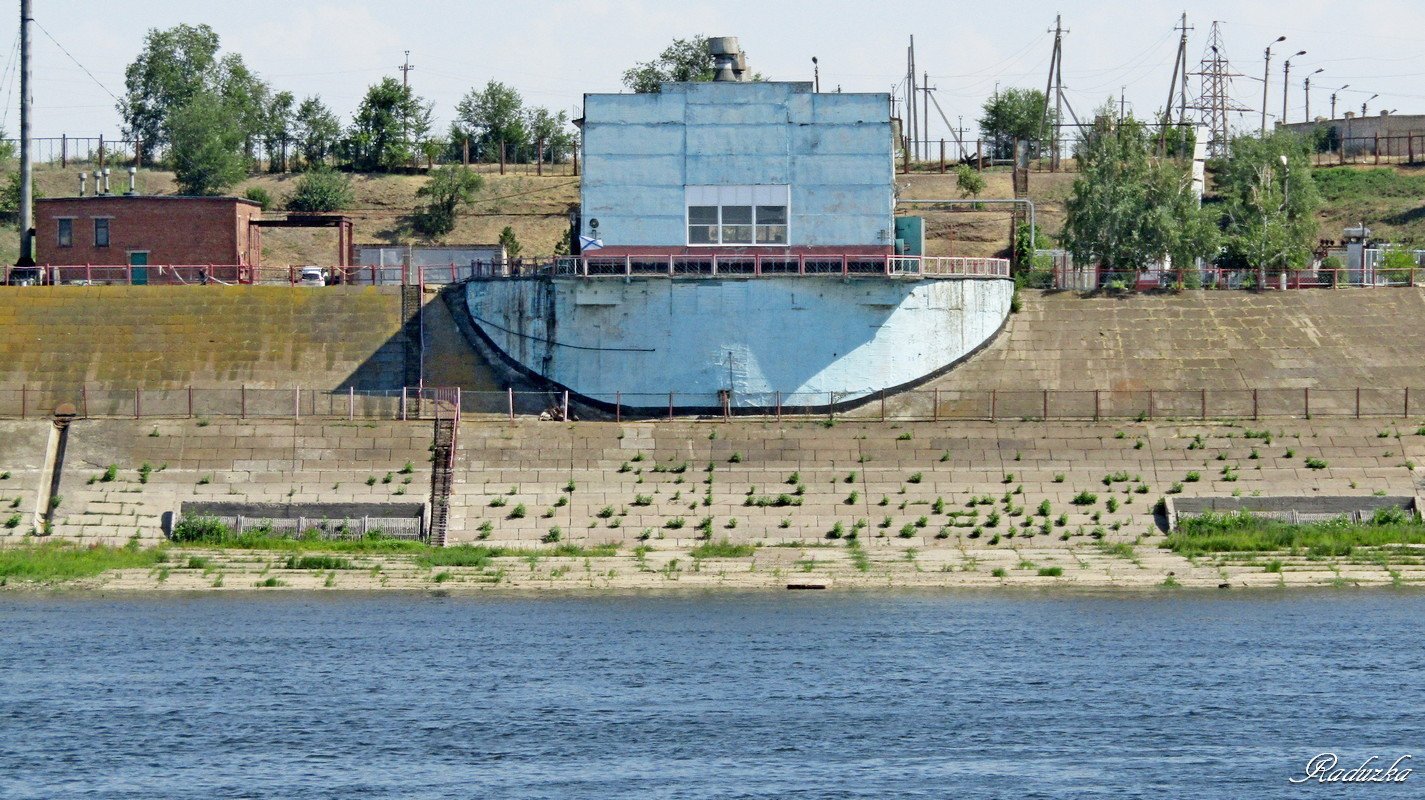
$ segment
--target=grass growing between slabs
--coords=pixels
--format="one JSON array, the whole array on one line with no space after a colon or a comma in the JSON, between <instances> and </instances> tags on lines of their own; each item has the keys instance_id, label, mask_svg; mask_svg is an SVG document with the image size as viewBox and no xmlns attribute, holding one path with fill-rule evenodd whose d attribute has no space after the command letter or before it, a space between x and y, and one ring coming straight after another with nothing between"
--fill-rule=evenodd
<instances>
[{"instance_id":1,"label":"grass growing between slabs","mask_svg":"<svg viewBox=\"0 0 1425 800\"><path fill-rule=\"evenodd\" d=\"M1291 524L1245 514L1207 514L1181 522L1176 530L1166 538L1163 546L1181 555L1188 556L1216 553L1281 552L1321 557L1340 557L1352 555L1357 548L1375 548L1396 545L1425 544L1425 526L1400 509L1382 509L1369 521L1357 524L1343 519L1311 524Z\"/></svg>"},{"instance_id":2,"label":"grass growing between slabs","mask_svg":"<svg viewBox=\"0 0 1425 800\"><path fill-rule=\"evenodd\" d=\"M166 561L167 555L159 548L139 548L136 543L118 547L103 545L82 546L63 542L53 541L12 547L0 548L0 581L71 581L95 576L111 570L137 568L151 568Z\"/></svg>"}]
</instances>

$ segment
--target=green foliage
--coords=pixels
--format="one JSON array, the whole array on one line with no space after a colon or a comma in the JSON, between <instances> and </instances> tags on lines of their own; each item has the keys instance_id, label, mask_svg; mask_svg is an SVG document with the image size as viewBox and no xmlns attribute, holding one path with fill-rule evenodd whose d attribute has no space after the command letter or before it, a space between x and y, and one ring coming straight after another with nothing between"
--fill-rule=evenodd
<instances>
[{"instance_id":1,"label":"green foliage","mask_svg":"<svg viewBox=\"0 0 1425 800\"><path fill-rule=\"evenodd\" d=\"M297 108L293 120L293 138L304 169L310 169L323 166L335 150L341 137L341 124L339 119L321 100L319 96L311 96L304 99Z\"/></svg>"},{"instance_id":2,"label":"green foliage","mask_svg":"<svg viewBox=\"0 0 1425 800\"><path fill-rule=\"evenodd\" d=\"M126 94L117 104L128 135L143 139L145 150L150 151L169 143L169 116L202 92L211 89L217 76L219 41L217 33L210 26L181 24L167 30L148 29L140 55L125 70Z\"/></svg>"},{"instance_id":3,"label":"green foliage","mask_svg":"<svg viewBox=\"0 0 1425 800\"><path fill-rule=\"evenodd\" d=\"M699 559L712 558L742 558L749 557L755 554L756 548L750 544L733 544L726 540L718 542L706 542L694 548L690 552L691 557Z\"/></svg>"},{"instance_id":4,"label":"green foliage","mask_svg":"<svg viewBox=\"0 0 1425 800\"><path fill-rule=\"evenodd\" d=\"M0 548L0 579L27 581L65 581L91 577L113 569L149 568L165 561L166 555L160 548L140 549L136 541L123 547L96 545L85 547L63 542L46 542L42 544L6 547Z\"/></svg>"},{"instance_id":5,"label":"green foliage","mask_svg":"<svg viewBox=\"0 0 1425 800\"><path fill-rule=\"evenodd\" d=\"M1110 269L1133 270L1169 256L1175 265L1192 264L1196 258L1216 255L1218 232L1212 213L1200 207L1185 163L1151 157L1157 144L1146 126L1130 116L1119 120L1116 114L1101 111L1090 128L1081 135L1076 155L1081 170L1066 206L1067 217L1062 238L1078 264L1099 264Z\"/></svg>"},{"instance_id":6,"label":"green foliage","mask_svg":"<svg viewBox=\"0 0 1425 800\"><path fill-rule=\"evenodd\" d=\"M522 248L512 227L506 225L499 234L499 244L504 247L507 258L513 259L518 258L522 250Z\"/></svg>"},{"instance_id":7,"label":"green foliage","mask_svg":"<svg viewBox=\"0 0 1425 800\"><path fill-rule=\"evenodd\" d=\"M350 206L355 201L350 176L325 168L318 168L303 174L297 181L293 192L286 202L287 209L293 211L318 213L340 211Z\"/></svg>"},{"instance_id":8,"label":"green foliage","mask_svg":"<svg viewBox=\"0 0 1425 800\"><path fill-rule=\"evenodd\" d=\"M284 569L295 570L350 570L356 568L349 559L328 555L294 555L288 557L284 565Z\"/></svg>"},{"instance_id":9,"label":"green foliage","mask_svg":"<svg viewBox=\"0 0 1425 800\"><path fill-rule=\"evenodd\" d=\"M459 209L472 203L483 186L483 178L465 166L443 166L432 171L426 184L418 190L417 196L427 198L427 202L418 207L414 215L413 224L417 232L432 238L443 236L453 231Z\"/></svg>"},{"instance_id":10,"label":"green foliage","mask_svg":"<svg viewBox=\"0 0 1425 800\"><path fill-rule=\"evenodd\" d=\"M990 158L1007 159L1014 157L1014 141L1025 140L1035 145L1030 155L1037 155L1052 137L1053 111L1047 109L1044 92L1034 89L1009 88L999 92L984 103L979 124L988 144Z\"/></svg>"},{"instance_id":11,"label":"green foliage","mask_svg":"<svg viewBox=\"0 0 1425 800\"><path fill-rule=\"evenodd\" d=\"M388 77L369 87L341 144L342 151L354 168L360 171L391 171L412 163L417 151L414 145L425 138L431 127L431 106L414 94L410 88L393 78Z\"/></svg>"},{"instance_id":12,"label":"green foliage","mask_svg":"<svg viewBox=\"0 0 1425 800\"><path fill-rule=\"evenodd\" d=\"M1280 131L1264 138L1240 137L1232 141L1231 158L1213 163L1215 188L1221 200L1226 238L1225 266L1255 268L1303 267L1311 262L1318 230L1315 213L1320 204L1305 139L1290 132Z\"/></svg>"},{"instance_id":13,"label":"green foliage","mask_svg":"<svg viewBox=\"0 0 1425 800\"><path fill-rule=\"evenodd\" d=\"M715 61L710 49L707 36L697 35L686 39L676 39L652 61L639 63L624 72L622 78L623 84L636 93L659 93L663 82L710 82L715 74Z\"/></svg>"},{"instance_id":14,"label":"green foliage","mask_svg":"<svg viewBox=\"0 0 1425 800\"><path fill-rule=\"evenodd\" d=\"M986 188L986 181L978 171L966 164L962 164L956 167L956 184L962 198L978 197Z\"/></svg>"},{"instance_id":15,"label":"green foliage","mask_svg":"<svg viewBox=\"0 0 1425 800\"><path fill-rule=\"evenodd\" d=\"M170 154L180 191L185 194L202 196L220 194L246 176L247 159L243 152L244 136L241 127L233 124L235 110L221 97L211 92L203 91L194 95L182 106L171 112L167 125L168 137L171 143Z\"/></svg>"},{"instance_id":16,"label":"green foliage","mask_svg":"<svg viewBox=\"0 0 1425 800\"><path fill-rule=\"evenodd\" d=\"M1223 552L1272 552L1283 551L1325 557L1350 556L1357 547L1379 547L1397 544L1425 544L1425 525L1387 513L1381 517L1381 523L1352 523L1343 518L1321 523L1297 525L1260 518L1249 514L1207 514L1182 521L1174 532L1167 537L1163 546L1182 555Z\"/></svg>"},{"instance_id":17,"label":"green foliage","mask_svg":"<svg viewBox=\"0 0 1425 800\"><path fill-rule=\"evenodd\" d=\"M264 188L259 186L254 186L247 189L243 196L244 198L252 201L258 203L263 211L267 211L273 204L273 199L271 193Z\"/></svg>"}]
</instances>

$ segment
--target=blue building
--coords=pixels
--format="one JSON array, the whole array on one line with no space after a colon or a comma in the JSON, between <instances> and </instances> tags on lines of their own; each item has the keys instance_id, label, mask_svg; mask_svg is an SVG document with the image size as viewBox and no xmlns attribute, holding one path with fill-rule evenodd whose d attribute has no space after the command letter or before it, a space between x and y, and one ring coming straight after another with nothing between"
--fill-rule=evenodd
<instances>
[{"instance_id":1,"label":"blue building","mask_svg":"<svg viewBox=\"0 0 1425 800\"><path fill-rule=\"evenodd\" d=\"M659 94L586 94L582 127L585 174L581 190L583 234L603 239L602 255L684 255L778 253L890 254L894 247L894 157L888 93L843 94L815 93L811 83L720 80L708 83L666 83Z\"/></svg>"}]
</instances>

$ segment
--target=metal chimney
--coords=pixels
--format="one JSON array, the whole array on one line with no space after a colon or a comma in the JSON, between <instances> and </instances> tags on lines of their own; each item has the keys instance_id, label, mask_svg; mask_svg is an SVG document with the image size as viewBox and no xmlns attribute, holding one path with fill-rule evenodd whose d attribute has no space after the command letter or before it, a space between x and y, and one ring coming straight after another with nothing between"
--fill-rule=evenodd
<instances>
[{"instance_id":1,"label":"metal chimney","mask_svg":"<svg viewBox=\"0 0 1425 800\"><path fill-rule=\"evenodd\" d=\"M111 170L108 167L103 170L103 190L105 195L111 194L110 177Z\"/></svg>"},{"instance_id":2,"label":"metal chimney","mask_svg":"<svg viewBox=\"0 0 1425 800\"><path fill-rule=\"evenodd\" d=\"M715 69L714 82L742 82L746 80L747 66L745 56L740 49L737 37L716 37L709 39L709 49L715 60Z\"/></svg>"},{"instance_id":3,"label":"metal chimney","mask_svg":"<svg viewBox=\"0 0 1425 800\"><path fill-rule=\"evenodd\" d=\"M84 197L86 194L88 172L82 171L78 173L79 183L79 197Z\"/></svg>"},{"instance_id":4,"label":"metal chimney","mask_svg":"<svg viewBox=\"0 0 1425 800\"><path fill-rule=\"evenodd\" d=\"M136 175L137 169L133 166L128 167L128 179L129 183L127 195L132 196L137 195L136 186Z\"/></svg>"}]
</instances>

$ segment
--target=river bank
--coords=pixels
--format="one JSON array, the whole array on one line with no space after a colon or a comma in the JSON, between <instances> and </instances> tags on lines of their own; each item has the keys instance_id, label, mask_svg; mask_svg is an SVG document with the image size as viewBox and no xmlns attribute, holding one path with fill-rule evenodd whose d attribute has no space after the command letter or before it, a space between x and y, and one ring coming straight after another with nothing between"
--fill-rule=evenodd
<instances>
[{"instance_id":1,"label":"river bank","mask_svg":"<svg viewBox=\"0 0 1425 800\"><path fill-rule=\"evenodd\" d=\"M110 548L114 561L109 565L0 570L0 591L206 592L310 590L315 591L581 592L598 591L849 589L1039 589L1132 590L1188 588L1283 588L1375 586L1425 587L1425 549L1402 546L1362 549L1343 556L1277 553L1225 553L1180 555L1153 544L1099 543L1065 546L1010 540L996 546L956 544L937 547L905 547L879 542L807 546L604 547L515 550L475 547L388 552L342 551L336 548L258 549L172 545L154 549Z\"/></svg>"}]
</instances>

